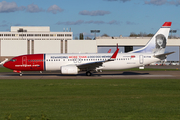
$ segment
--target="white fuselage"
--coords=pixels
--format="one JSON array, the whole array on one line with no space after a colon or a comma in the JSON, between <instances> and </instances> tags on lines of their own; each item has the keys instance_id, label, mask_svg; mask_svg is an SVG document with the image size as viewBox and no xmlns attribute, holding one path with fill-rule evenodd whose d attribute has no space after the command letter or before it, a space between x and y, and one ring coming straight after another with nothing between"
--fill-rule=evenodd
<instances>
[{"instance_id":1,"label":"white fuselage","mask_svg":"<svg viewBox=\"0 0 180 120\"><path fill-rule=\"evenodd\" d=\"M96 54L45 54L45 70L48 71L56 70L60 70L61 66L74 65L89 63L99 61L104 61L110 59L110 58L112 55L112 53L107 53L101 54L103 53L100 53ZM132 68L141 66L155 62L161 60L155 57L154 58L154 54L144 53L119 53L114 61L105 62L99 67L95 69L108 70L116 70Z\"/></svg>"}]
</instances>

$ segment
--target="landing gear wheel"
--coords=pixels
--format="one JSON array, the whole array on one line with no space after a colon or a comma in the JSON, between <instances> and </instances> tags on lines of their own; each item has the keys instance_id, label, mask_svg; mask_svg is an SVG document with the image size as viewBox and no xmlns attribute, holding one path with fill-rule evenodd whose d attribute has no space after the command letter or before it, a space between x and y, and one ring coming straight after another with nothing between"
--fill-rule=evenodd
<instances>
[{"instance_id":1,"label":"landing gear wheel","mask_svg":"<svg viewBox=\"0 0 180 120\"><path fill-rule=\"evenodd\" d=\"M86 76L91 76L93 74L89 71L87 71L86 74Z\"/></svg>"},{"instance_id":2,"label":"landing gear wheel","mask_svg":"<svg viewBox=\"0 0 180 120\"><path fill-rule=\"evenodd\" d=\"M22 76L22 73L20 73L20 76Z\"/></svg>"}]
</instances>

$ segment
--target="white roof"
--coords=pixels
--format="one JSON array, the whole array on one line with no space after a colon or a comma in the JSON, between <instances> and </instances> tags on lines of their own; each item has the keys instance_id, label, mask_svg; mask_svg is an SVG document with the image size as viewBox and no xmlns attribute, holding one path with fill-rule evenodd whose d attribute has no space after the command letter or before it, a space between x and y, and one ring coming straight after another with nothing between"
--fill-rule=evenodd
<instances>
[{"instance_id":1,"label":"white roof","mask_svg":"<svg viewBox=\"0 0 180 120\"><path fill-rule=\"evenodd\" d=\"M27 30L27 32L50 32L50 27L48 26L11 26L11 32L16 32L20 29Z\"/></svg>"}]
</instances>

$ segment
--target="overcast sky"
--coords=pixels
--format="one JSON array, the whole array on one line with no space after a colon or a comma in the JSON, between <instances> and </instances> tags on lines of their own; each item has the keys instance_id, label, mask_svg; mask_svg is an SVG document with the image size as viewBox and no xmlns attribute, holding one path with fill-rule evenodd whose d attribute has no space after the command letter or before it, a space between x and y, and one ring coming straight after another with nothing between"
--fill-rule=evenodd
<instances>
[{"instance_id":1,"label":"overcast sky","mask_svg":"<svg viewBox=\"0 0 180 120\"><path fill-rule=\"evenodd\" d=\"M90 30L96 29L102 31L97 35L99 36L106 33L110 36L120 36L118 35L128 36L132 32L138 33L142 32L149 33L155 33L161 26L165 21L172 21L172 28L179 31L175 34L180 37L180 0L7 0L5 1L0 1L0 31L9 31L11 26L50 26L51 31L63 31L63 28L71 28L72 32L74 33L74 37L79 36L79 33L84 33L84 35L91 35Z\"/></svg>"}]
</instances>

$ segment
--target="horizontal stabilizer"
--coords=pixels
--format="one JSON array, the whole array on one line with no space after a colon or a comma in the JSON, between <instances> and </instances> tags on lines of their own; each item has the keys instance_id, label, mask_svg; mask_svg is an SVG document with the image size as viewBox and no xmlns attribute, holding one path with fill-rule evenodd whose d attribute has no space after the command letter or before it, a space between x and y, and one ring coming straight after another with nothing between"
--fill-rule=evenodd
<instances>
[{"instance_id":1,"label":"horizontal stabilizer","mask_svg":"<svg viewBox=\"0 0 180 120\"><path fill-rule=\"evenodd\" d=\"M0 65L2 65L9 60L8 59L7 57L5 60L0 63Z\"/></svg>"},{"instance_id":2,"label":"horizontal stabilizer","mask_svg":"<svg viewBox=\"0 0 180 120\"><path fill-rule=\"evenodd\" d=\"M169 55L173 53L176 53L174 52L170 52L166 53L153 56L158 58L161 57L163 57Z\"/></svg>"}]
</instances>

